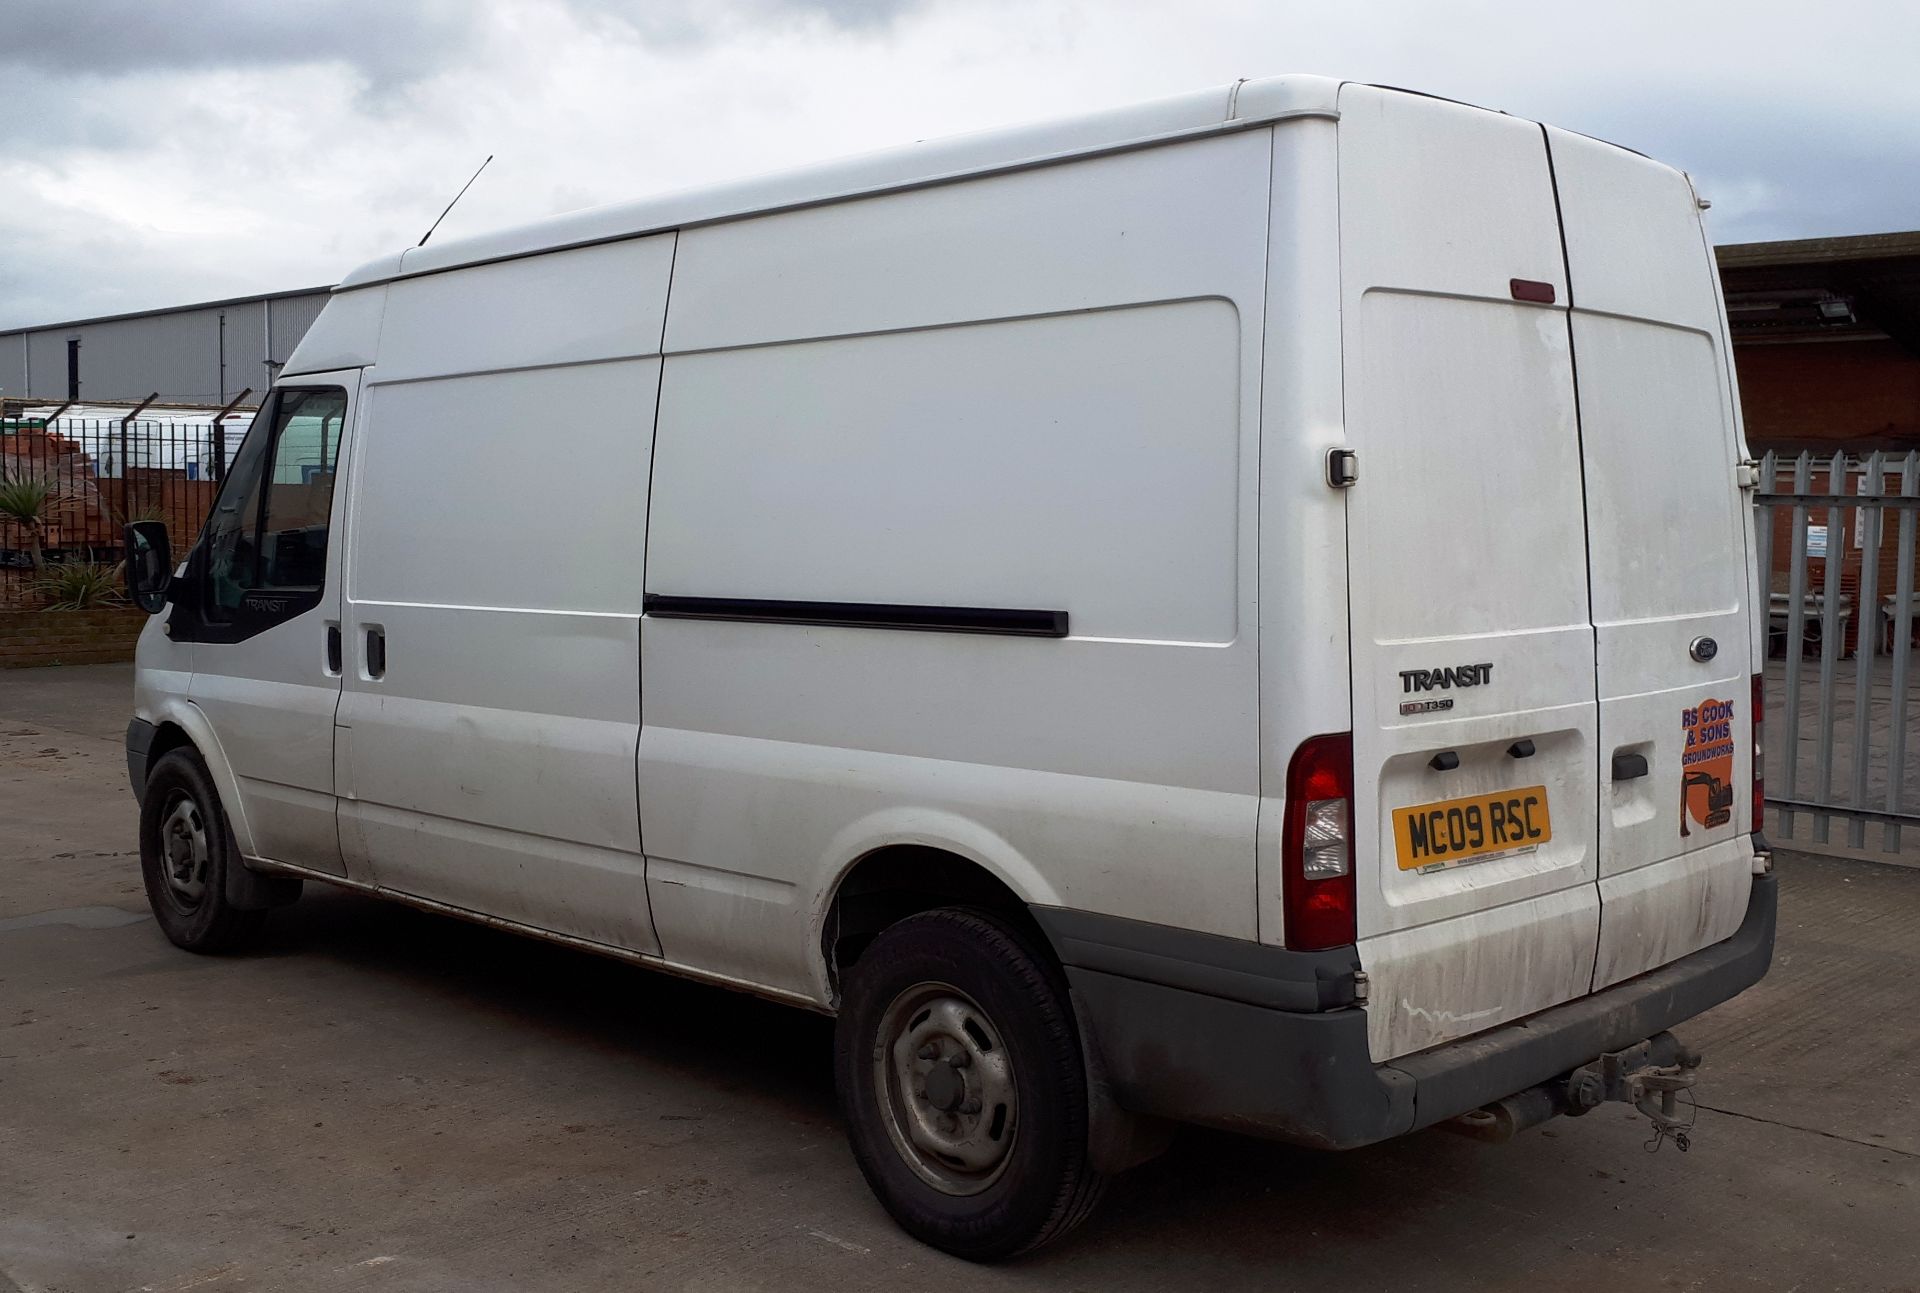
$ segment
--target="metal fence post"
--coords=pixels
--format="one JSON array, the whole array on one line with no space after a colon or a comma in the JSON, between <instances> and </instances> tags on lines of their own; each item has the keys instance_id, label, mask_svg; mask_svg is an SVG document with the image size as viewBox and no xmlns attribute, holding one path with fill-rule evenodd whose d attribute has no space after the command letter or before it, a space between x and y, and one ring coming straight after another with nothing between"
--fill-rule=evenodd
<instances>
[{"instance_id":1,"label":"metal fence post","mask_svg":"<svg viewBox=\"0 0 1920 1293\"><path fill-rule=\"evenodd\" d=\"M1832 799L1834 728L1834 714L1838 654L1844 637L1840 616L1847 521L1847 510L1830 502L1824 508L1826 520L1826 555L1823 561L1821 604L1822 640L1821 644L1818 725L1820 802L1826 803ZM1826 492L1830 497L1843 493L1846 476L1846 454L1837 452L1829 461ZM1814 839L1821 844L1829 841L1830 816L1823 812L1815 818Z\"/></svg>"},{"instance_id":2,"label":"metal fence post","mask_svg":"<svg viewBox=\"0 0 1920 1293\"><path fill-rule=\"evenodd\" d=\"M1878 635L1877 582L1881 511L1877 503L1863 503L1857 514L1861 565L1855 622L1856 670L1854 693L1852 768L1852 802L1861 805L1868 803L1868 754L1871 731L1872 672ZM1868 457L1861 482L1867 499L1878 499L1883 483L1883 455L1876 452ZM1848 820L1848 844L1854 848L1865 848L1866 820L1856 817Z\"/></svg>"},{"instance_id":3,"label":"metal fence post","mask_svg":"<svg viewBox=\"0 0 1920 1293\"><path fill-rule=\"evenodd\" d=\"M227 466L226 444L224 422L234 409L251 394L252 388L246 387L214 416L212 424L212 479L217 483L224 482Z\"/></svg>"},{"instance_id":4,"label":"metal fence post","mask_svg":"<svg viewBox=\"0 0 1920 1293\"><path fill-rule=\"evenodd\" d=\"M1890 690L1890 726L1885 809L1890 814L1897 814L1901 808L1907 749L1909 694L1908 686L1915 591L1915 562L1916 528L1920 523L1920 506L1909 505L1900 512L1894 605L1891 617L1893 633ZM1902 498L1920 500L1920 451L1910 451L1901 463ZM1883 851L1898 851L1901 840L1901 823L1889 820L1883 828Z\"/></svg>"},{"instance_id":5,"label":"metal fence post","mask_svg":"<svg viewBox=\"0 0 1920 1293\"><path fill-rule=\"evenodd\" d=\"M1782 782L1785 800L1797 799L1801 672L1805 616L1808 509L1804 503L1796 501L1792 511L1790 540L1785 682ZM1810 493L1811 453L1804 450L1796 457L1792 491L1797 497ZM1791 838L1795 828L1795 813L1790 809L1780 811L1780 829Z\"/></svg>"},{"instance_id":6,"label":"metal fence post","mask_svg":"<svg viewBox=\"0 0 1920 1293\"><path fill-rule=\"evenodd\" d=\"M1767 452L1760 460L1759 477L1755 492L1754 517L1757 554L1757 601L1755 613L1760 622L1762 654L1760 668L1764 676L1772 650L1772 566L1775 505L1765 498L1774 491L1777 479L1777 461L1774 452ZM1754 830L1765 830L1764 809L1762 805ZM1763 760L1767 751L1763 748L1755 756ZM1755 771L1765 775L1764 766Z\"/></svg>"}]
</instances>

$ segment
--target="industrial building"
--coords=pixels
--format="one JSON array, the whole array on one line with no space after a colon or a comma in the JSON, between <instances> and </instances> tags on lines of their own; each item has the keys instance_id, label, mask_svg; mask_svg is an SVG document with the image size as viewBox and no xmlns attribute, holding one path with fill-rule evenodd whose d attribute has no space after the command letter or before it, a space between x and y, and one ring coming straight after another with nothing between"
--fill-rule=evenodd
<instances>
[{"instance_id":1,"label":"industrial building","mask_svg":"<svg viewBox=\"0 0 1920 1293\"><path fill-rule=\"evenodd\" d=\"M250 388L255 399L265 391L324 305L331 288L318 287L0 331L0 394L9 400L52 402L80 399L93 404L139 401L157 393L159 404L221 406Z\"/></svg>"},{"instance_id":2,"label":"industrial building","mask_svg":"<svg viewBox=\"0 0 1920 1293\"><path fill-rule=\"evenodd\" d=\"M1720 246L1717 255L1728 310L1748 442L1754 453L1904 452L1920 449L1920 231Z\"/></svg>"}]
</instances>

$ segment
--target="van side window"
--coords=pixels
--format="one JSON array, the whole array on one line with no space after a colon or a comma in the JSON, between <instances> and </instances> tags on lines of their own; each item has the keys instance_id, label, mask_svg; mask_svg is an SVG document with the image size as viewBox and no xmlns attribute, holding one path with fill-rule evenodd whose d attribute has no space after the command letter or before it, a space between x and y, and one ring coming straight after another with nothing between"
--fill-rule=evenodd
<instances>
[{"instance_id":1,"label":"van side window","mask_svg":"<svg viewBox=\"0 0 1920 1293\"><path fill-rule=\"evenodd\" d=\"M207 527L203 616L209 624L231 623L255 609L247 595L266 593L318 593L323 585L332 494L347 394L337 387L282 390L246 435ZM308 608L307 599L275 599L268 602L293 614Z\"/></svg>"}]
</instances>

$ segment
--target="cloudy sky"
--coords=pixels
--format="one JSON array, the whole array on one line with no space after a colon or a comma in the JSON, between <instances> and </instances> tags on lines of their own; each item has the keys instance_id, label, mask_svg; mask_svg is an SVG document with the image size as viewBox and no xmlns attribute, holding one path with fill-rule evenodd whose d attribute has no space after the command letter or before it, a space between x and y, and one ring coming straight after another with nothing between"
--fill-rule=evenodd
<instances>
[{"instance_id":1,"label":"cloudy sky","mask_svg":"<svg viewBox=\"0 0 1920 1293\"><path fill-rule=\"evenodd\" d=\"M1253 76L1305 70L1415 88L1542 119L1628 145L1688 169L1715 205L1709 217L1718 242L1920 228L1920 6L1904 0L1565 3L1547 0L441 0L0 0L0 328L332 282L358 263L413 242L487 153L497 159L435 237L444 239L553 213L935 136L1123 103Z\"/></svg>"}]
</instances>

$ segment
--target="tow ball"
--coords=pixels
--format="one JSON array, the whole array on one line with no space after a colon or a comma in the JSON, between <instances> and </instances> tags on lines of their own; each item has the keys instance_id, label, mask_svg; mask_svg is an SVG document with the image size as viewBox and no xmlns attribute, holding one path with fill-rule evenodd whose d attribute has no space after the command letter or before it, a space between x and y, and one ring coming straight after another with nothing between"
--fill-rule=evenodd
<instances>
[{"instance_id":1,"label":"tow ball","mask_svg":"<svg viewBox=\"0 0 1920 1293\"><path fill-rule=\"evenodd\" d=\"M1653 1127L1650 1152L1670 1138L1682 1153L1690 1148L1691 1117L1680 1119L1678 1094L1694 1087L1702 1056L1684 1046L1671 1033L1663 1032L1633 1046L1606 1054L1564 1075L1443 1123L1445 1129L1490 1143L1505 1143L1518 1133L1560 1114L1580 1116L1610 1102L1628 1103L1649 1119Z\"/></svg>"}]
</instances>

